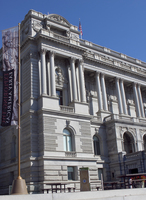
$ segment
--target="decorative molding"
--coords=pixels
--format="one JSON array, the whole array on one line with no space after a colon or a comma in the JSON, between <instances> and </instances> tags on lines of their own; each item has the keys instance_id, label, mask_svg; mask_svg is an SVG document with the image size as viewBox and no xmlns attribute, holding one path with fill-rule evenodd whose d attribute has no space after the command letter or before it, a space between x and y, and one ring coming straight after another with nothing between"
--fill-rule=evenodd
<instances>
[{"instance_id":1,"label":"decorative molding","mask_svg":"<svg viewBox=\"0 0 146 200\"><path fill-rule=\"evenodd\" d=\"M49 14L47 18L52 20L55 21L56 21L62 24L69 26L72 26L70 24L66 19L59 15L55 14L51 14L50 16Z\"/></svg>"},{"instance_id":2,"label":"decorative molding","mask_svg":"<svg viewBox=\"0 0 146 200\"><path fill-rule=\"evenodd\" d=\"M32 25L32 27L35 32L39 32L40 30L41 28L42 30L43 26L41 23L34 21Z\"/></svg>"},{"instance_id":3,"label":"decorative molding","mask_svg":"<svg viewBox=\"0 0 146 200\"><path fill-rule=\"evenodd\" d=\"M143 136L146 135L146 129L140 129L139 131L141 140L143 140Z\"/></svg>"},{"instance_id":4,"label":"decorative molding","mask_svg":"<svg viewBox=\"0 0 146 200\"><path fill-rule=\"evenodd\" d=\"M122 139L123 138L123 134L126 132L130 132L136 140L136 128L124 127L119 127L120 131L120 135Z\"/></svg>"},{"instance_id":5,"label":"decorative molding","mask_svg":"<svg viewBox=\"0 0 146 200\"><path fill-rule=\"evenodd\" d=\"M67 128L70 124L70 120L66 120L66 126Z\"/></svg>"},{"instance_id":6,"label":"decorative molding","mask_svg":"<svg viewBox=\"0 0 146 200\"><path fill-rule=\"evenodd\" d=\"M106 64L110 65L109 64L113 67L118 67L125 70L125 69L131 72L133 72L138 73L142 75L146 75L146 69L145 69L141 67L135 66L130 63L130 64L124 61L120 61L112 58L106 55L103 55L95 53L91 51L87 50L83 55L84 59L89 59L90 61L90 59L97 62L102 62L100 63L104 62L102 63Z\"/></svg>"}]
</instances>

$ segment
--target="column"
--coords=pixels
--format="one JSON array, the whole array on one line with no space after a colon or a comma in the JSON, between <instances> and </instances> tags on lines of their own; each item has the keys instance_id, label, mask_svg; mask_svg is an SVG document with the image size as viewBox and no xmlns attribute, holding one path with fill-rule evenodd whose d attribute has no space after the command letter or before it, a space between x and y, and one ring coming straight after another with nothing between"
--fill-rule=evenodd
<instances>
[{"instance_id":1,"label":"column","mask_svg":"<svg viewBox=\"0 0 146 200\"><path fill-rule=\"evenodd\" d=\"M122 104L121 95L119 84L119 78L116 78L116 87L118 100L119 110L119 114L122 114L123 112L123 108Z\"/></svg>"},{"instance_id":2,"label":"column","mask_svg":"<svg viewBox=\"0 0 146 200\"><path fill-rule=\"evenodd\" d=\"M69 83L70 97L70 102L74 101L73 100L72 93L72 86L71 77L71 73L70 66L68 66L68 71Z\"/></svg>"},{"instance_id":3,"label":"column","mask_svg":"<svg viewBox=\"0 0 146 200\"><path fill-rule=\"evenodd\" d=\"M56 87L55 78L55 74L54 59L54 52L51 51L50 54L50 73L51 87L51 96L56 96Z\"/></svg>"},{"instance_id":4,"label":"column","mask_svg":"<svg viewBox=\"0 0 146 200\"><path fill-rule=\"evenodd\" d=\"M140 109L138 97L136 85L136 83L133 83L133 91L134 95L135 103L137 114L138 118L139 117L141 116L140 111Z\"/></svg>"},{"instance_id":5,"label":"column","mask_svg":"<svg viewBox=\"0 0 146 200\"><path fill-rule=\"evenodd\" d=\"M42 94L46 95L47 94L47 90L46 75L46 58L45 60L46 50L45 49L41 49L41 79L42 87L41 88L42 92L41 90Z\"/></svg>"},{"instance_id":6,"label":"column","mask_svg":"<svg viewBox=\"0 0 146 200\"><path fill-rule=\"evenodd\" d=\"M101 94L101 90L100 81L99 74L100 73L96 72L96 83L97 89L98 99L99 111L103 109L102 106L102 101Z\"/></svg>"},{"instance_id":7,"label":"column","mask_svg":"<svg viewBox=\"0 0 146 200\"><path fill-rule=\"evenodd\" d=\"M140 104L141 114L142 117L145 118L144 112L144 108L142 98L141 91L139 83L137 87L138 91L139 103Z\"/></svg>"},{"instance_id":8,"label":"column","mask_svg":"<svg viewBox=\"0 0 146 200\"><path fill-rule=\"evenodd\" d=\"M75 69L75 58L71 58L71 74L72 86L73 100L73 101L77 101L77 89L76 82Z\"/></svg>"},{"instance_id":9,"label":"column","mask_svg":"<svg viewBox=\"0 0 146 200\"><path fill-rule=\"evenodd\" d=\"M121 96L122 97L123 109L124 114L128 115L127 114L127 107L125 93L123 80L121 78L120 82Z\"/></svg>"},{"instance_id":10,"label":"column","mask_svg":"<svg viewBox=\"0 0 146 200\"><path fill-rule=\"evenodd\" d=\"M51 89L50 76L50 61L48 53L46 59L47 73L47 91L49 96L51 96Z\"/></svg>"},{"instance_id":11,"label":"column","mask_svg":"<svg viewBox=\"0 0 146 200\"><path fill-rule=\"evenodd\" d=\"M79 60L79 67L78 65L79 71L79 76L80 84L80 88L81 102L86 102L85 89L85 84L83 70L83 61L81 60Z\"/></svg>"},{"instance_id":12,"label":"column","mask_svg":"<svg viewBox=\"0 0 146 200\"><path fill-rule=\"evenodd\" d=\"M39 54L38 61L38 65L39 79L39 93L41 96L42 92L42 88L41 75L41 63L40 56Z\"/></svg>"},{"instance_id":13,"label":"column","mask_svg":"<svg viewBox=\"0 0 146 200\"><path fill-rule=\"evenodd\" d=\"M105 79L104 74L101 74L101 86L102 90L103 104L103 108L105 111L109 111L108 110L107 97L105 83Z\"/></svg>"}]
</instances>

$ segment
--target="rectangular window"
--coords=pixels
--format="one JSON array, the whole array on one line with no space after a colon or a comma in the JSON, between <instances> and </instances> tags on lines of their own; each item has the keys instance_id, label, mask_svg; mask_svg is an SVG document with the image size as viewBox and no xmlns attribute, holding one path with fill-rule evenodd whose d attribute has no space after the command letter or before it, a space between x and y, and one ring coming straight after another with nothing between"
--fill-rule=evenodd
<instances>
[{"instance_id":1,"label":"rectangular window","mask_svg":"<svg viewBox=\"0 0 146 200\"><path fill-rule=\"evenodd\" d=\"M63 94L62 90L56 90L56 96L59 97L59 105L63 105Z\"/></svg>"},{"instance_id":2,"label":"rectangular window","mask_svg":"<svg viewBox=\"0 0 146 200\"><path fill-rule=\"evenodd\" d=\"M76 179L75 176L76 167L69 166L67 167L68 175L68 180L75 180Z\"/></svg>"},{"instance_id":3,"label":"rectangular window","mask_svg":"<svg viewBox=\"0 0 146 200\"><path fill-rule=\"evenodd\" d=\"M103 168L98 168L98 176L100 181L101 179L101 173L103 178Z\"/></svg>"}]
</instances>

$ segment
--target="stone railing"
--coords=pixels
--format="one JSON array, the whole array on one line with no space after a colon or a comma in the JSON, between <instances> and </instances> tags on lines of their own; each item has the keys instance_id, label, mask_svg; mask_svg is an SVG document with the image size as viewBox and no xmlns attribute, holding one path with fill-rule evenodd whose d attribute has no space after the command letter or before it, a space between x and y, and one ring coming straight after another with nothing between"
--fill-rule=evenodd
<instances>
[{"instance_id":1,"label":"stone railing","mask_svg":"<svg viewBox=\"0 0 146 200\"><path fill-rule=\"evenodd\" d=\"M57 40L61 40L68 43L70 42L69 38L66 37L58 34L53 33L54 38L59 39Z\"/></svg>"},{"instance_id":2,"label":"stone railing","mask_svg":"<svg viewBox=\"0 0 146 200\"><path fill-rule=\"evenodd\" d=\"M73 107L65 106L60 105L60 110L66 112L74 113L74 108Z\"/></svg>"},{"instance_id":3,"label":"stone railing","mask_svg":"<svg viewBox=\"0 0 146 200\"><path fill-rule=\"evenodd\" d=\"M107 122L113 120L123 120L131 122L137 122L146 123L146 118L139 118L133 117L126 115L112 114L104 118L104 121Z\"/></svg>"},{"instance_id":4,"label":"stone railing","mask_svg":"<svg viewBox=\"0 0 146 200\"><path fill-rule=\"evenodd\" d=\"M76 152L72 151L68 152L65 152L65 156L68 157L76 157Z\"/></svg>"}]
</instances>

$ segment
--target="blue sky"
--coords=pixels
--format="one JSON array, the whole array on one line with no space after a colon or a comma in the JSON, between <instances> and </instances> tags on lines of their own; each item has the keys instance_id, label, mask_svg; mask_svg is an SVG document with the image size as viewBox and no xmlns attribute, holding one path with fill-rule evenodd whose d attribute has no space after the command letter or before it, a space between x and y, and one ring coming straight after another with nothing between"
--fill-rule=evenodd
<instances>
[{"instance_id":1,"label":"blue sky","mask_svg":"<svg viewBox=\"0 0 146 200\"><path fill-rule=\"evenodd\" d=\"M19 0L0 0L0 30L6 29L15 26L24 19L25 16L31 8L44 14L50 13L50 14L54 13L62 16L68 20L72 24L78 26L80 17L82 26L83 34L83 39L90 41L94 43L111 49L146 62L146 0L40 0L27 0L23 1ZM2 38L0 40L0 49L2 46ZM1 38L1 31L0 33L0 38Z\"/></svg>"}]
</instances>

